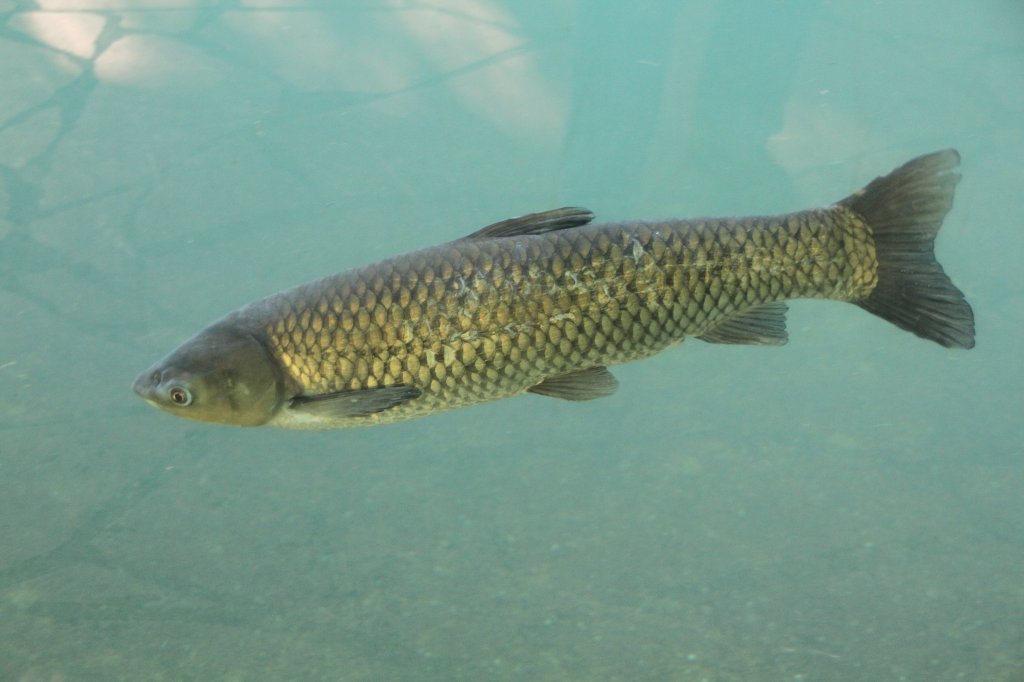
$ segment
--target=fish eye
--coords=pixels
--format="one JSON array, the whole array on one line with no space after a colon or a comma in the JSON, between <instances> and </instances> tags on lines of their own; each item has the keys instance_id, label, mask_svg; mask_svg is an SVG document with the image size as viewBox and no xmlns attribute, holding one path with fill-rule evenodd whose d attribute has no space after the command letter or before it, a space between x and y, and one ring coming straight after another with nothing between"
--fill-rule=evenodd
<instances>
[{"instance_id":1,"label":"fish eye","mask_svg":"<svg viewBox=\"0 0 1024 682\"><path fill-rule=\"evenodd\" d=\"M192 401L192 394L187 388L180 386L174 386L170 388L169 393L170 400L175 404L179 406L188 406Z\"/></svg>"}]
</instances>

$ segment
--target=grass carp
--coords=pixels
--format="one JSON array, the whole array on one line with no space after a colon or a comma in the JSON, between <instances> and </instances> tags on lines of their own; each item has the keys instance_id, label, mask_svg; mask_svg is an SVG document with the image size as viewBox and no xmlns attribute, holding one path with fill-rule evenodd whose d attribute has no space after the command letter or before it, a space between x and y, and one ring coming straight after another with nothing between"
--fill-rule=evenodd
<instances>
[{"instance_id":1,"label":"grass carp","mask_svg":"<svg viewBox=\"0 0 1024 682\"><path fill-rule=\"evenodd\" d=\"M786 299L815 298L850 302L912 333L947 347L971 348L974 344L974 313L933 256L934 239L953 201L959 156L953 149L918 157L831 206L776 216L591 224L594 214L582 208L563 208L501 221L456 240L320 279L249 304L205 328L135 379L134 390L150 403L177 416L232 425L331 428L392 422L528 392L572 401L609 396L618 386L607 366L647 357L692 336L711 343L780 345L786 342Z\"/></svg>"}]
</instances>

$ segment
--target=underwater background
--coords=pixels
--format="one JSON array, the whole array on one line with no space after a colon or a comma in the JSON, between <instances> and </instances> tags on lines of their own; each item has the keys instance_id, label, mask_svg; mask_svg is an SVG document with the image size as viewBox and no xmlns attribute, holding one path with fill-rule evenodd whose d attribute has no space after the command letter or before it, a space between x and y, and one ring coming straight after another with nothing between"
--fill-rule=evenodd
<instances>
[{"instance_id":1,"label":"underwater background","mask_svg":"<svg viewBox=\"0 0 1024 682\"><path fill-rule=\"evenodd\" d=\"M789 2L538 0L191 1L185 0L0 0L0 680L439 680L815 681L1024 679L1024 163L1024 5L1017 1ZM153 410L129 390L134 375L211 321L248 301L323 275L461 236L504 217L566 205L587 206L602 220L776 213L830 203L918 154L948 147L961 151L963 179L937 243L938 258L976 310L978 343L974 351L943 350L847 304L799 301L790 305L788 346L726 347L689 341L652 359L614 369L622 387L609 399L576 404L530 395L386 427L318 432L235 429L179 420Z\"/></svg>"}]
</instances>

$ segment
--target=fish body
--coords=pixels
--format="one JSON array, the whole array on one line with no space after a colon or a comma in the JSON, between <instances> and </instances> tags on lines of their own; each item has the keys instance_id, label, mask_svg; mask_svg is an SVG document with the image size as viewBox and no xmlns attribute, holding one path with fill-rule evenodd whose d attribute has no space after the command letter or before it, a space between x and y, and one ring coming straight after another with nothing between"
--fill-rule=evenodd
<instances>
[{"instance_id":1,"label":"fish body","mask_svg":"<svg viewBox=\"0 0 1024 682\"><path fill-rule=\"evenodd\" d=\"M610 395L618 385L606 367L649 356L692 336L711 343L785 344L785 299L818 298L852 302L920 336L949 347L974 346L973 312L934 259L933 240L952 202L959 156L950 150L919 157L832 206L778 216L591 224L594 215L585 209L565 208L502 221L460 239L327 277L257 301L213 323L137 378L134 390L154 404L177 415L221 423L306 428L326 428L387 423L528 392L574 401Z\"/></svg>"}]
</instances>

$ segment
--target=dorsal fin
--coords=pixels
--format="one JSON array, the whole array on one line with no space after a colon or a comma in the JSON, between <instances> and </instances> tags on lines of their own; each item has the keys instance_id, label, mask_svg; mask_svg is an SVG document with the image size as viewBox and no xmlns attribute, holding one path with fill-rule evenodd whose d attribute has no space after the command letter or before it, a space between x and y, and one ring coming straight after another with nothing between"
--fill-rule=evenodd
<instances>
[{"instance_id":1,"label":"dorsal fin","mask_svg":"<svg viewBox=\"0 0 1024 682\"><path fill-rule=\"evenodd\" d=\"M576 207L565 207L547 211L529 214L500 221L480 229L462 239L469 239L490 238L540 234L584 225L592 221L594 217L593 213L587 209Z\"/></svg>"},{"instance_id":2,"label":"dorsal fin","mask_svg":"<svg viewBox=\"0 0 1024 682\"><path fill-rule=\"evenodd\" d=\"M698 338L709 343L739 344L784 345L788 339L785 323L786 304L779 302L770 302L747 309L727 319Z\"/></svg>"}]
</instances>

